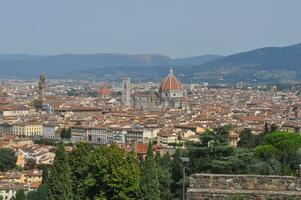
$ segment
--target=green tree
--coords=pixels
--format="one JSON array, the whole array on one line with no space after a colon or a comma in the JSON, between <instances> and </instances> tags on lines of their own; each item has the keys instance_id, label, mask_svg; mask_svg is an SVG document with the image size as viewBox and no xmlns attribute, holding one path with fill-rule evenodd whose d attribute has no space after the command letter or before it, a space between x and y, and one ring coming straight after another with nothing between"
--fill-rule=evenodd
<instances>
[{"instance_id":1,"label":"green tree","mask_svg":"<svg viewBox=\"0 0 301 200\"><path fill-rule=\"evenodd\" d=\"M145 161L142 162L141 167L141 194L140 199L147 200L159 200L160 198L159 182L158 179L156 164L154 160L152 145L153 144L149 143Z\"/></svg>"},{"instance_id":2,"label":"green tree","mask_svg":"<svg viewBox=\"0 0 301 200\"><path fill-rule=\"evenodd\" d=\"M264 137L263 142L263 144L257 147L256 150L256 155L257 155L265 161L268 162L272 160L276 160L281 163L281 175L290 175L297 172L296 171L297 167L294 162L296 159L300 159L300 154L299 156L298 151L301 147L301 137L299 134L286 132L275 132L268 134Z\"/></svg>"},{"instance_id":3,"label":"green tree","mask_svg":"<svg viewBox=\"0 0 301 200\"><path fill-rule=\"evenodd\" d=\"M173 199L180 199L182 196L182 192L183 178L182 180L183 174L183 164L181 160L181 153L180 149L177 149L174 154L171 163L171 175L172 179L171 188L171 192L173 195Z\"/></svg>"},{"instance_id":4,"label":"green tree","mask_svg":"<svg viewBox=\"0 0 301 200\"><path fill-rule=\"evenodd\" d=\"M78 200L85 199L86 196L88 196L91 184L89 184L95 182L94 181L90 174L91 171L94 163L93 157L94 151L93 146L89 143L80 143L76 145L76 149L70 154L69 159L69 164L71 169L72 175L72 182L73 198L74 200Z\"/></svg>"},{"instance_id":5,"label":"green tree","mask_svg":"<svg viewBox=\"0 0 301 200\"><path fill-rule=\"evenodd\" d=\"M48 183L49 199L52 200L72 200L72 191L71 178L71 174L68 162L67 156L64 149L64 144L61 142L58 146L55 157L54 162L50 175Z\"/></svg>"},{"instance_id":6,"label":"green tree","mask_svg":"<svg viewBox=\"0 0 301 200\"><path fill-rule=\"evenodd\" d=\"M16 167L16 164L17 158L14 151L12 149L6 148L1 148L0 151L0 171L7 171L12 169Z\"/></svg>"},{"instance_id":7,"label":"green tree","mask_svg":"<svg viewBox=\"0 0 301 200\"><path fill-rule=\"evenodd\" d=\"M70 164L73 176L72 181L73 185L77 185L73 190L76 199L101 199L124 200L131 200L138 199L140 184L140 171L137 162L137 158L135 154L131 153L127 153L116 145L112 145L108 147L98 147L94 148L89 144L80 142L70 156Z\"/></svg>"},{"instance_id":8,"label":"green tree","mask_svg":"<svg viewBox=\"0 0 301 200\"><path fill-rule=\"evenodd\" d=\"M174 197L172 197L171 188L172 179L171 174L171 159L169 154L168 152L161 157L158 154L156 157L157 168L158 178L160 186L160 199L163 200L170 200Z\"/></svg>"},{"instance_id":9,"label":"green tree","mask_svg":"<svg viewBox=\"0 0 301 200\"><path fill-rule=\"evenodd\" d=\"M50 199L48 197L48 189L46 184L43 184L39 186L39 188L35 191L30 191L27 195L27 199L30 200L46 200Z\"/></svg>"},{"instance_id":10,"label":"green tree","mask_svg":"<svg viewBox=\"0 0 301 200\"><path fill-rule=\"evenodd\" d=\"M187 172L190 173L211 173L242 174L249 174L247 173L255 174L259 173L264 175L264 168L263 161L260 161L255 155L253 148L235 148L229 147L228 143L228 139L224 140L220 140L220 136L214 132L206 132L200 136L200 142L192 142L186 143L187 149L187 155L190 159L190 160Z\"/></svg>"},{"instance_id":11,"label":"green tree","mask_svg":"<svg viewBox=\"0 0 301 200\"><path fill-rule=\"evenodd\" d=\"M278 126L276 124L272 123L270 126L270 132L274 132L278 130Z\"/></svg>"},{"instance_id":12,"label":"green tree","mask_svg":"<svg viewBox=\"0 0 301 200\"><path fill-rule=\"evenodd\" d=\"M16 193L15 198L13 199L18 200L27 200L24 190L18 190Z\"/></svg>"},{"instance_id":13,"label":"green tree","mask_svg":"<svg viewBox=\"0 0 301 200\"><path fill-rule=\"evenodd\" d=\"M236 195L232 196L229 200L245 200L245 197L242 195Z\"/></svg>"},{"instance_id":14,"label":"green tree","mask_svg":"<svg viewBox=\"0 0 301 200\"><path fill-rule=\"evenodd\" d=\"M64 127L61 131L61 135L60 135L62 139L70 139L71 137L71 128L66 128Z\"/></svg>"},{"instance_id":15,"label":"green tree","mask_svg":"<svg viewBox=\"0 0 301 200\"><path fill-rule=\"evenodd\" d=\"M214 132L208 132L200 135L200 142L189 143L187 144L188 152L188 156L190 159L190 173L201 173L199 172L207 173L222 173L218 171L219 167L212 168L215 160L219 160L227 157L235 155L234 148L228 146L228 140L225 136L221 137L218 133ZM224 130L222 135L226 134Z\"/></svg>"},{"instance_id":16,"label":"green tree","mask_svg":"<svg viewBox=\"0 0 301 200\"><path fill-rule=\"evenodd\" d=\"M225 125L214 129L214 131L213 131L216 136L216 139L220 142L222 143L227 142L229 133L232 128L233 128L232 125Z\"/></svg>"},{"instance_id":17,"label":"green tree","mask_svg":"<svg viewBox=\"0 0 301 200\"><path fill-rule=\"evenodd\" d=\"M254 135L252 134L250 129L243 129L240 133L240 139L238 143L239 148L240 147L247 148L254 148L256 145L255 141L256 139Z\"/></svg>"},{"instance_id":18,"label":"green tree","mask_svg":"<svg viewBox=\"0 0 301 200\"><path fill-rule=\"evenodd\" d=\"M49 179L49 174L48 167L45 167L42 172L42 184L47 184Z\"/></svg>"}]
</instances>

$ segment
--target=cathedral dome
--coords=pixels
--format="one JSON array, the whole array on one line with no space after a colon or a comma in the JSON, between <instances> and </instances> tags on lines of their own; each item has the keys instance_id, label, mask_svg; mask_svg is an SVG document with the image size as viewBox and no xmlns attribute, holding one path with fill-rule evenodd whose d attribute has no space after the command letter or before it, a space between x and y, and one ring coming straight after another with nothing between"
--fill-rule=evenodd
<instances>
[{"instance_id":1,"label":"cathedral dome","mask_svg":"<svg viewBox=\"0 0 301 200\"><path fill-rule=\"evenodd\" d=\"M99 95L104 96L110 96L112 94L112 90L109 89L105 87L101 88L97 91Z\"/></svg>"},{"instance_id":2,"label":"cathedral dome","mask_svg":"<svg viewBox=\"0 0 301 200\"><path fill-rule=\"evenodd\" d=\"M162 81L160 88L160 91L163 92L169 92L173 91L175 92L180 91L182 90L182 86L179 80L174 76L173 71L171 68L169 75Z\"/></svg>"}]
</instances>

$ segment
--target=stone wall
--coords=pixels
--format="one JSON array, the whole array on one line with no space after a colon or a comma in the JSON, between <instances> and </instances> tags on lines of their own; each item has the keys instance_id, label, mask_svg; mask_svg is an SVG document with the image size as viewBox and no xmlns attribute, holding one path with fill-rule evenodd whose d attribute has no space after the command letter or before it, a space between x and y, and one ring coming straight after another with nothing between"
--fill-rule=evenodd
<instances>
[{"instance_id":1,"label":"stone wall","mask_svg":"<svg viewBox=\"0 0 301 200\"><path fill-rule=\"evenodd\" d=\"M241 196L245 199L251 200L266 199L288 199L292 197L296 199L301 199L301 195L300 178L291 176L271 176L249 175L235 175L213 174L196 174L191 176L189 187L187 190L187 199L190 200L217 199L215 200L227 199L231 199L236 196Z\"/></svg>"}]
</instances>

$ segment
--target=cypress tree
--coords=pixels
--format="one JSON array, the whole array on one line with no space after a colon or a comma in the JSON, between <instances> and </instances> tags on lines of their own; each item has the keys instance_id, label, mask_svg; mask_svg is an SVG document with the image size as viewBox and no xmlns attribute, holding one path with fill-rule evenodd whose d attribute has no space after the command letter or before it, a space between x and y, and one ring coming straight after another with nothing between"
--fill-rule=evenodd
<instances>
[{"instance_id":1,"label":"cypress tree","mask_svg":"<svg viewBox=\"0 0 301 200\"><path fill-rule=\"evenodd\" d=\"M72 200L72 191L71 174L68 162L67 156L65 153L64 148L64 144L61 142L58 146L55 157L54 162L50 175L48 182L48 186L49 198L51 200Z\"/></svg>"},{"instance_id":2,"label":"cypress tree","mask_svg":"<svg viewBox=\"0 0 301 200\"><path fill-rule=\"evenodd\" d=\"M171 159L169 154L167 151L167 153L162 156L164 157L156 156L157 170L158 178L160 185L160 198L163 200L169 200L173 199L173 197L171 191L171 185L172 181L171 172Z\"/></svg>"},{"instance_id":3,"label":"cypress tree","mask_svg":"<svg viewBox=\"0 0 301 200\"><path fill-rule=\"evenodd\" d=\"M49 178L48 167L44 167L43 171L42 172L42 184L47 184Z\"/></svg>"},{"instance_id":4,"label":"cypress tree","mask_svg":"<svg viewBox=\"0 0 301 200\"><path fill-rule=\"evenodd\" d=\"M27 197L28 200L49 200L48 196L48 192L47 185L45 184L41 184L43 185L40 185L38 189L36 191L32 191L28 192Z\"/></svg>"},{"instance_id":5,"label":"cypress tree","mask_svg":"<svg viewBox=\"0 0 301 200\"><path fill-rule=\"evenodd\" d=\"M175 199L179 199L183 196L182 191L183 178L182 180L183 174L183 164L181 161L180 156L181 158L181 153L180 149L177 149L173 155L173 158L171 162L171 175L172 179L171 188L171 192L173 195Z\"/></svg>"},{"instance_id":6,"label":"cypress tree","mask_svg":"<svg viewBox=\"0 0 301 200\"><path fill-rule=\"evenodd\" d=\"M27 200L24 190L18 190L16 193L16 195L14 199L17 200Z\"/></svg>"},{"instance_id":7,"label":"cypress tree","mask_svg":"<svg viewBox=\"0 0 301 200\"><path fill-rule=\"evenodd\" d=\"M141 184L141 198L139 199L148 200L159 200L160 198L159 182L158 180L156 164L154 160L153 152L151 143L149 143L145 161L142 162L141 171L141 181L140 186Z\"/></svg>"}]
</instances>

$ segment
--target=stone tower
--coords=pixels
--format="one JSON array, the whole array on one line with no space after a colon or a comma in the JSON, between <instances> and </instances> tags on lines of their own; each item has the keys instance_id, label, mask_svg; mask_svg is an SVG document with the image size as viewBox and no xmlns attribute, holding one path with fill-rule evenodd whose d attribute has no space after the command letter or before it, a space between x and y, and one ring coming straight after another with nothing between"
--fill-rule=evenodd
<instances>
[{"instance_id":1,"label":"stone tower","mask_svg":"<svg viewBox=\"0 0 301 200\"><path fill-rule=\"evenodd\" d=\"M122 88L123 86L122 93L122 105L125 107L130 107L130 92L131 88L129 87L131 87L130 82L130 78L126 78L128 77L124 78L123 79Z\"/></svg>"},{"instance_id":2,"label":"stone tower","mask_svg":"<svg viewBox=\"0 0 301 200\"><path fill-rule=\"evenodd\" d=\"M46 88L45 77L42 73L40 76L39 83L39 100L41 103L45 101L46 99Z\"/></svg>"}]
</instances>

